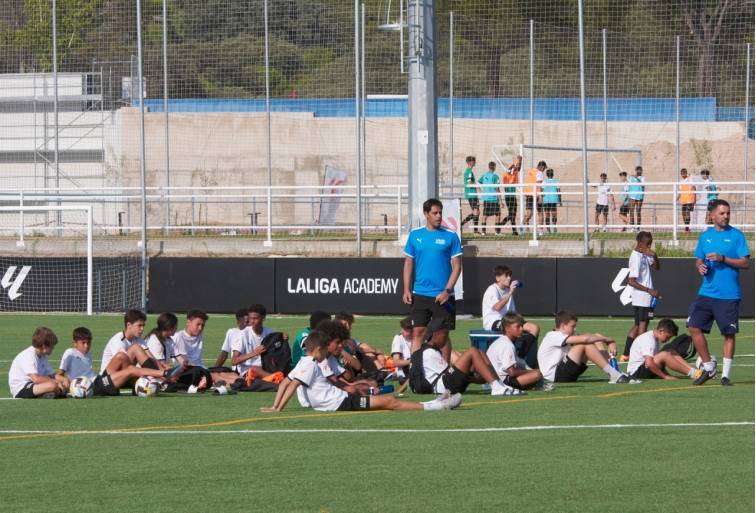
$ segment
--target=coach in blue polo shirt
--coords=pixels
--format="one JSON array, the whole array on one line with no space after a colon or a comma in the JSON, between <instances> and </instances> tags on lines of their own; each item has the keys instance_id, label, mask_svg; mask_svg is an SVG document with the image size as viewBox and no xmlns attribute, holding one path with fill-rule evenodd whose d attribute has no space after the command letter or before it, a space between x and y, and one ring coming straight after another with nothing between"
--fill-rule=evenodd
<instances>
[{"instance_id":1,"label":"coach in blue polo shirt","mask_svg":"<svg viewBox=\"0 0 756 513\"><path fill-rule=\"evenodd\" d=\"M708 210L713 225L700 235L695 252L697 272L704 278L698 292L698 296L689 308L688 325L693 342L703 362L704 371L694 384L699 385L716 376L716 361L712 360L704 333L709 333L714 320L724 338L723 351L723 369L721 384L727 386L732 384L729 377L735 348L735 336L738 331L738 314L741 292L739 281L739 270L749 268L749 250L744 234L739 230L729 225L730 217L730 205L726 200L716 199L709 203Z\"/></svg>"},{"instance_id":2,"label":"coach in blue polo shirt","mask_svg":"<svg viewBox=\"0 0 756 513\"><path fill-rule=\"evenodd\" d=\"M451 345L448 339L448 331L454 329L456 316L454 293L454 286L461 273L462 265L461 261L462 249L460 240L456 233L441 226L443 205L439 200L431 198L423 203L423 211L427 224L410 232L404 249L405 257L403 273L403 301L411 306L411 316L413 328L412 352L420 348L428 324L434 319L441 324L438 332L444 332L447 340L444 350L447 361L451 351ZM414 282L411 281L414 269Z\"/></svg>"}]
</instances>

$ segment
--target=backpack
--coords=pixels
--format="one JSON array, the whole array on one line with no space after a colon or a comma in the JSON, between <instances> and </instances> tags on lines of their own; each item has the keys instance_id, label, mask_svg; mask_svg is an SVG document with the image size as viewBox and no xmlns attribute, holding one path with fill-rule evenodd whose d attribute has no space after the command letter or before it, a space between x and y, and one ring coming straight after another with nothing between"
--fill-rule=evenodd
<instances>
[{"instance_id":1,"label":"backpack","mask_svg":"<svg viewBox=\"0 0 756 513\"><path fill-rule=\"evenodd\" d=\"M691 360L696 354L696 350L690 335L683 334L678 336L663 346L660 351L674 351L686 360Z\"/></svg>"},{"instance_id":2,"label":"backpack","mask_svg":"<svg viewBox=\"0 0 756 513\"><path fill-rule=\"evenodd\" d=\"M423 351L431 347L424 343L420 348L410 355L410 366L408 374L409 384L412 391L417 394L431 394L435 392L435 384L445 371L439 374L432 383L427 380L424 373L423 358Z\"/></svg>"},{"instance_id":3,"label":"backpack","mask_svg":"<svg viewBox=\"0 0 756 513\"><path fill-rule=\"evenodd\" d=\"M265 347L266 351L261 355L262 367L265 371L272 373L281 371L284 375L288 375L292 368L291 361L291 351L288 342L284 340L283 333L279 332L274 332L269 334L262 340L261 345Z\"/></svg>"}]
</instances>

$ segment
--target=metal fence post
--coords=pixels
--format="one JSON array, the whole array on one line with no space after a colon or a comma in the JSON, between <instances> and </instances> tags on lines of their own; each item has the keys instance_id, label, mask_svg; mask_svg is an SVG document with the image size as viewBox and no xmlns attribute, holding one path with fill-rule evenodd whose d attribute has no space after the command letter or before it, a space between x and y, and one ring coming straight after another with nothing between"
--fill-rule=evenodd
<instances>
[{"instance_id":1,"label":"metal fence post","mask_svg":"<svg viewBox=\"0 0 756 513\"><path fill-rule=\"evenodd\" d=\"M587 143L586 102L585 72L584 37L583 4L583 0L578 0L579 20L579 50L580 72L580 99L581 121L582 145L583 175L583 234L584 242L583 253L586 257L589 253L588 210L588 180Z\"/></svg>"},{"instance_id":2,"label":"metal fence post","mask_svg":"<svg viewBox=\"0 0 756 513\"><path fill-rule=\"evenodd\" d=\"M535 106L534 91L535 71L534 66L535 66L534 43L534 20L531 18L529 25L529 47L530 69L530 86L529 90L530 98L529 123L530 133L530 144L535 145L534 136L534 112ZM530 163L534 168L534 151L532 147L530 150Z\"/></svg>"},{"instance_id":3,"label":"metal fence post","mask_svg":"<svg viewBox=\"0 0 756 513\"><path fill-rule=\"evenodd\" d=\"M674 247L679 245L678 234L678 213L676 204L678 195L678 185L676 182L673 186L672 202L673 222L673 229L672 233L673 239L672 243Z\"/></svg>"},{"instance_id":4,"label":"metal fence post","mask_svg":"<svg viewBox=\"0 0 756 513\"><path fill-rule=\"evenodd\" d=\"M681 40L679 34L676 38L676 87L675 100L676 122L676 173L679 173L681 168L680 159L680 85L680 44Z\"/></svg>"},{"instance_id":5,"label":"metal fence post","mask_svg":"<svg viewBox=\"0 0 756 513\"><path fill-rule=\"evenodd\" d=\"M147 235L146 182L146 176L145 117L144 105L143 74L142 36L141 13L141 0L137 0L136 4L137 28L138 62L138 89L140 112L140 141L141 161L140 165L141 173L141 238L140 242L141 248L141 308L146 310L147 302L146 290L147 282Z\"/></svg>"},{"instance_id":6,"label":"metal fence post","mask_svg":"<svg viewBox=\"0 0 756 513\"><path fill-rule=\"evenodd\" d=\"M267 137L267 165L268 177L267 200L267 239L263 242L264 247L268 247L272 246L271 232L272 216L272 200L271 196L272 178L272 146L271 141L272 135L271 130L272 130L270 102L270 75L269 52L269 32L268 9L268 0L264 0L264 7L265 57L265 77L266 99Z\"/></svg>"},{"instance_id":7,"label":"metal fence post","mask_svg":"<svg viewBox=\"0 0 756 513\"><path fill-rule=\"evenodd\" d=\"M165 221L166 225L164 231L167 235L170 224L170 156L169 133L168 73L167 40L167 25L168 21L167 14L167 0L162 0L162 12L163 32L162 36L163 52L163 99L165 122L165 129L164 133L165 145L165 176L167 197L165 201L166 216Z\"/></svg>"},{"instance_id":8,"label":"metal fence post","mask_svg":"<svg viewBox=\"0 0 756 513\"><path fill-rule=\"evenodd\" d=\"M448 117L449 127L449 169L450 191L450 196L454 199L454 113L453 109L454 93L454 12L450 10L449 15L450 19L449 50L449 103L448 107L449 111Z\"/></svg>"}]
</instances>

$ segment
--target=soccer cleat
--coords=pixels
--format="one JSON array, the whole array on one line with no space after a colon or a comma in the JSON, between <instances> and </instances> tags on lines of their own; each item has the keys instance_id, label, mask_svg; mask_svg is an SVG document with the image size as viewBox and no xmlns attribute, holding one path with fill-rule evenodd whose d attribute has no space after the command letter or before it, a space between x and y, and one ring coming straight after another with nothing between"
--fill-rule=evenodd
<instances>
[{"instance_id":1,"label":"soccer cleat","mask_svg":"<svg viewBox=\"0 0 756 513\"><path fill-rule=\"evenodd\" d=\"M717 373L716 368L712 371L706 371L705 369L701 369L701 374L697 378L693 380L693 385L701 385L710 379L714 378Z\"/></svg>"},{"instance_id":2,"label":"soccer cleat","mask_svg":"<svg viewBox=\"0 0 756 513\"><path fill-rule=\"evenodd\" d=\"M524 391L514 388L499 381L491 382L491 396L511 396L526 395Z\"/></svg>"},{"instance_id":3,"label":"soccer cleat","mask_svg":"<svg viewBox=\"0 0 756 513\"><path fill-rule=\"evenodd\" d=\"M555 386L553 382L546 380L541 380L534 388L535 391L538 391L549 392L554 390Z\"/></svg>"},{"instance_id":4,"label":"soccer cleat","mask_svg":"<svg viewBox=\"0 0 756 513\"><path fill-rule=\"evenodd\" d=\"M725 376L723 376L720 382L722 386L733 386L733 384L729 378Z\"/></svg>"},{"instance_id":5,"label":"soccer cleat","mask_svg":"<svg viewBox=\"0 0 756 513\"><path fill-rule=\"evenodd\" d=\"M462 400L462 394L457 393L450 396L440 400L439 401L443 409L448 410L457 408L461 404Z\"/></svg>"},{"instance_id":6,"label":"soccer cleat","mask_svg":"<svg viewBox=\"0 0 756 513\"><path fill-rule=\"evenodd\" d=\"M615 379L611 378L608 382L610 384L631 384L631 381L634 381L626 374L622 373Z\"/></svg>"}]
</instances>

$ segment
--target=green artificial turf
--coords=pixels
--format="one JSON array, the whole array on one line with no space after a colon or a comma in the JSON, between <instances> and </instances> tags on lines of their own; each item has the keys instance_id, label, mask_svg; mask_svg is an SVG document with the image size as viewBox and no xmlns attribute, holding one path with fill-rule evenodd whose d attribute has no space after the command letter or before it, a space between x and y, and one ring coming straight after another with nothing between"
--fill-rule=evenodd
<instances>
[{"instance_id":1,"label":"green artificial turf","mask_svg":"<svg viewBox=\"0 0 756 513\"><path fill-rule=\"evenodd\" d=\"M150 512L203 511L423 512L459 511L568 512L754 512L754 321L742 322L733 374L735 387L721 388L718 379L694 388L686 378L675 381L648 380L638 385L608 385L603 374L592 366L580 382L513 398L494 398L471 386L460 409L449 412L388 412L320 413L300 408L294 398L282 414L261 414L258 408L272 404L273 394L251 393L228 396L165 394L148 400L129 396L83 400L0 400L0 511ZM105 341L121 327L119 316L38 315L0 315L0 397L8 397L7 372L13 356L26 347L36 325L47 325L61 338L50 360L55 368L75 326L86 325L94 331L93 355L97 369ZM398 327L398 317L361 317L355 323L354 336L386 351ZM232 316L212 315L205 332L205 357L213 363L226 329L234 325ZM581 319L579 331L599 331L623 341L630 322L626 319ZM294 333L306 324L305 317L270 317L265 325ZM468 346L467 330L479 327L479 320L460 321L452 337L458 350ZM709 343L721 361L721 337L713 336ZM543 332L551 328L550 320L538 319ZM430 400L407 393L407 400Z\"/></svg>"}]
</instances>

